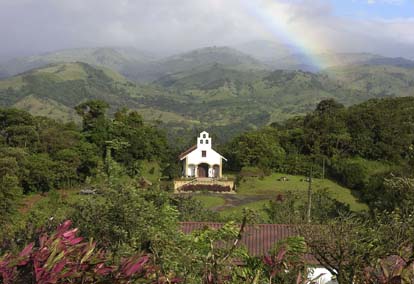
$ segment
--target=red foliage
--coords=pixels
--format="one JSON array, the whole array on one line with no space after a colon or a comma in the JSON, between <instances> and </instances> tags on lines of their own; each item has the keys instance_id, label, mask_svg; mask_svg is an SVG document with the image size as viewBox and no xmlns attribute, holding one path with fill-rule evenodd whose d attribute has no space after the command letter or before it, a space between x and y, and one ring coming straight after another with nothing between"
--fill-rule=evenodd
<instances>
[{"instance_id":1,"label":"red foliage","mask_svg":"<svg viewBox=\"0 0 414 284\"><path fill-rule=\"evenodd\" d=\"M282 248L277 254L270 256L268 255L264 256L263 261L264 264L266 269L271 277L274 277L279 273L286 269L285 265L284 264L284 258L287 252L286 248Z\"/></svg>"},{"instance_id":2,"label":"red foliage","mask_svg":"<svg viewBox=\"0 0 414 284\"><path fill-rule=\"evenodd\" d=\"M187 192L205 191L214 192L229 192L231 191L231 187L230 186L226 186L211 184L213 185L191 184L187 184L189 185L185 185L180 188L180 191Z\"/></svg>"},{"instance_id":3,"label":"red foliage","mask_svg":"<svg viewBox=\"0 0 414 284\"><path fill-rule=\"evenodd\" d=\"M112 264L104 251L96 249L96 242L91 241L87 242L81 237L77 237L78 228L71 229L72 221L67 221L58 226L56 232L50 236L44 233L39 237L38 245L31 243L24 248L17 256L9 253L0 258L0 282L5 284L20 283L36 283L40 284L63 283L131 283L132 280L139 279L141 283L164 283L154 279L153 275L157 275L156 268L149 264L150 257L147 255L138 255L125 259L118 265Z\"/></svg>"},{"instance_id":4,"label":"red foliage","mask_svg":"<svg viewBox=\"0 0 414 284\"><path fill-rule=\"evenodd\" d=\"M391 284L412 283L414 276L414 267L412 262L406 260L402 257L397 255L391 255L379 260L374 267L367 267L364 272L365 278L366 283L385 284Z\"/></svg>"}]
</instances>

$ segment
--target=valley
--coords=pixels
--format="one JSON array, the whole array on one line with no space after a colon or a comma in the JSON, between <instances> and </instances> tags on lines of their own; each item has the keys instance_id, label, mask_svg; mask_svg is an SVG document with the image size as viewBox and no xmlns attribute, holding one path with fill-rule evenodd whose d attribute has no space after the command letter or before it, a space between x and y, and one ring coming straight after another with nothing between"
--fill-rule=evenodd
<instances>
[{"instance_id":1,"label":"valley","mask_svg":"<svg viewBox=\"0 0 414 284\"><path fill-rule=\"evenodd\" d=\"M155 123L162 122L163 127L168 130L170 137L176 137L186 132L193 133L203 128L207 128L216 133L225 141L240 132L276 122L280 122L297 115L303 115L314 109L319 101L332 98L347 106L373 98L413 96L414 72L411 61L379 57L346 54L337 56L338 65L316 73L297 70L271 70L269 66L248 55L228 47L209 47L158 60L145 53L126 48L78 49L62 51L28 59L18 59L19 63L12 61L8 63L14 66L1 65L13 74L21 70L23 73L0 80L0 105L4 107L12 106L26 110L35 115L43 115L64 121L80 121L73 109L75 105L90 99L102 99L109 103L111 112L126 106L139 111L147 121ZM144 77L139 76L140 72L146 73Z\"/></svg>"}]
</instances>

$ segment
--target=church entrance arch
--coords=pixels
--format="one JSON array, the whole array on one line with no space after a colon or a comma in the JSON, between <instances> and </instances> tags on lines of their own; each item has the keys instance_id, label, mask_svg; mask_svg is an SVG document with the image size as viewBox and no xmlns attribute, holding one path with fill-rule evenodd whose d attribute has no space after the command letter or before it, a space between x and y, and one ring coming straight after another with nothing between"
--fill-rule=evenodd
<instances>
[{"instance_id":1,"label":"church entrance arch","mask_svg":"<svg viewBox=\"0 0 414 284\"><path fill-rule=\"evenodd\" d=\"M203 178L208 177L208 173L209 165L205 163L203 163L198 165L198 177Z\"/></svg>"}]
</instances>

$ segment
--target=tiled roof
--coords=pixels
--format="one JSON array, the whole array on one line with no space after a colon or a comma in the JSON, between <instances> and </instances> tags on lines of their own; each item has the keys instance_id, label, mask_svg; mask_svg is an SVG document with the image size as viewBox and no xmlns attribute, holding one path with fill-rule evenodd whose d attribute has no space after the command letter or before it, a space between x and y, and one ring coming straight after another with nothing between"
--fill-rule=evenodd
<instances>
[{"instance_id":1,"label":"tiled roof","mask_svg":"<svg viewBox=\"0 0 414 284\"><path fill-rule=\"evenodd\" d=\"M197 145L194 145L188 149L180 154L179 157L180 161L182 159L197 148Z\"/></svg>"},{"instance_id":2,"label":"tiled roof","mask_svg":"<svg viewBox=\"0 0 414 284\"><path fill-rule=\"evenodd\" d=\"M294 225L274 224L256 224L254 225L246 225L245 230L242 236L241 244L246 247L250 255L255 256L263 256L269 253L276 243L289 237L298 236L299 234L295 226ZM223 223L203 222L180 222L181 230L187 234L200 229L207 227L214 229L218 229L223 226ZM317 261L310 255L305 255L305 260L310 264L317 264Z\"/></svg>"}]
</instances>

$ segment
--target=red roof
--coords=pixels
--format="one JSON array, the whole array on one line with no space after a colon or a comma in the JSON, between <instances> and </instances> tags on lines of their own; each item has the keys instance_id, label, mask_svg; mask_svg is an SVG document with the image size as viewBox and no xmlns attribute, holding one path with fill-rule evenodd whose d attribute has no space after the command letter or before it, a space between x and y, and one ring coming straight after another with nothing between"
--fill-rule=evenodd
<instances>
[{"instance_id":1,"label":"red roof","mask_svg":"<svg viewBox=\"0 0 414 284\"><path fill-rule=\"evenodd\" d=\"M269 253L276 243L289 237L298 236L300 235L294 225L274 224L257 224L253 225L246 225L245 230L242 236L241 244L246 247L250 255L255 256L263 256ZM207 227L215 229L219 229L224 225L223 223L203 222L180 222L181 230L187 234L192 232L195 230L199 230ZM305 258L309 264L315 264L318 262L310 255L306 255Z\"/></svg>"},{"instance_id":2,"label":"red roof","mask_svg":"<svg viewBox=\"0 0 414 284\"><path fill-rule=\"evenodd\" d=\"M197 145L194 145L188 149L180 154L179 157L180 161L182 159L197 148Z\"/></svg>"}]
</instances>

